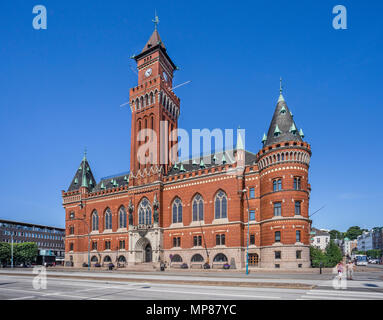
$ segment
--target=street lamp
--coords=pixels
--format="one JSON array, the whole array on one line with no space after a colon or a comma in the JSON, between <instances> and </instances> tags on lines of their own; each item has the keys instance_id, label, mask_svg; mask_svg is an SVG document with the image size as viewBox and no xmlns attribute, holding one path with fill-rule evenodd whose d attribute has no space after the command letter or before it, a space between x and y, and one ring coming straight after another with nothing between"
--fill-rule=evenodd
<instances>
[{"instance_id":1,"label":"street lamp","mask_svg":"<svg viewBox=\"0 0 383 320\"><path fill-rule=\"evenodd\" d=\"M13 257L13 240L14 242L13 237L13 231L11 231L11 268L15 267L14 266Z\"/></svg>"},{"instance_id":2,"label":"street lamp","mask_svg":"<svg viewBox=\"0 0 383 320\"><path fill-rule=\"evenodd\" d=\"M250 219L249 204L247 193L247 189L243 189L242 192L243 193L245 194L247 203L248 221L247 245L246 254L246 273L248 276L249 271L248 267L249 253L249 223Z\"/></svg>"}]
</instances>

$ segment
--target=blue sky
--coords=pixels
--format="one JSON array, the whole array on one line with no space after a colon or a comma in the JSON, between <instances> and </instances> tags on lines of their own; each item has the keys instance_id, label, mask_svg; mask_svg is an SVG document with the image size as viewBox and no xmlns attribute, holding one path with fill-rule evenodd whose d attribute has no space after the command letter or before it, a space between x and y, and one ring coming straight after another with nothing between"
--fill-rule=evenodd
<instances>
[{"instance_id":1,"label":"blue sky","mask_svg":"<svg viewBox=\"0 0 383 320\"><path fill-rule=\"evenodd\" d=\"M313 218L315 227L344 230L353 225L369 228L382 225L382 168L380 162L383 156L381 136L383 111L381 96L383 84L383 39L382 2L343 1L143 1L78 1L2 0L0 6L0 132L2 139L1 157L0 218L60 226L64 226L64 211L61 204L61 190L67 189L82 158L84 147L88 148L88 158L96 179L129 170L130 148L130 110L119 106L128 99L129 88L137 82L131 55L139 53L153 31L152 21L155 8L160 18L159 32L171 56L180 69L175 75L174 84L193 81L175 91L181 99L180 126L190 132L194 128L246 128L246 149L255 152L259 150L263 133L267 131L278 98L279 76L284 78L284 96L297 124L305 132L305 140L313 146L310 177L312 188L310 213L325 205ZM32 8L39 3L48 9L48 29L37 31L32 28ZM332 8L338 4L346 5L348 15L348 30L335 30L332 26Z\"/></svg>"}]
</instances>

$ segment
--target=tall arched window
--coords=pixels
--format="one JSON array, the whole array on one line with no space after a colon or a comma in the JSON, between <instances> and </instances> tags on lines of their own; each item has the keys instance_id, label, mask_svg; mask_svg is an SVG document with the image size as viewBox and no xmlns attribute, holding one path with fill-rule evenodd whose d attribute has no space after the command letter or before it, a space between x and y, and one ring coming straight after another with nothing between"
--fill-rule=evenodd
<instances>
[{"instance_id":1,"label":"tall arched window","mask_svg":"<svg viewBox=\"0 0 383 320\"><path fill-rule=\"evenodd\" d=\"M112 214L110 209L108 208L105 213L105 224L104 229L112 229Z\"/></svg>"},{"instance_id":2,"label":"tall arched window","mask_svg":"<svg viewBox=\"0 0 383 320\"><path fill-rule=\"evenodd\" d=\"M203 219L203 208L204 210L203 201L203 197L202 199L201 195L197 194L193 200L193 205L192 209L193 215L193 221L202 221Z\"/></svg>"},{"instance_id":3,"label":"tall arched window","mask_svg":"<svg viewBox=\"0 0 383 320\"><path fill-rule=\"evenodd\" d=\"M96 210L94 210L92 214L92 231L98 231L99 229L99 219L98 214Z\"/></svg>"},{"instance_id":4,"label":"tall arched window","mask_svg":"<svg viewBox=\"0 0 383 320\"><path fill-rule=\"evenodd\" d=\"M127 226L127 214L124 206L122 206L119 211L119 228L126 228Z\"/></svg>"},{"instance_id":5,"label":"tall arched window","mask_svg":"<svg viewBox=\"0 0 383 320\"><path fill-rule=\"evenodd\" d=\"M182 204L181 199L177 198L176 198L173 203L172 211L173 215L173 223L182 223Z\"/></svg>"},{"instance_id":6,"label":"tall arched window","mask_svg":"<svg viewBox=\"0 0 383 320\"><path fill-rule=\"evenodd\" d=\"M150 204L147 198L144 198L141 202L138 208L139 222L139 224L144 224L148 225L152 223L152 213Z\"/></svg>"},{"instance_id":7,"label":"tall arched window","mask_svg":"<svg viewBox=\"0 0 383 320\"><path fill-rule=\"evenodd\" d=\"M224 191L219 191L216 196L215 199L215 219L227 218L227 197Z\"/></svg>"}]
</instances>

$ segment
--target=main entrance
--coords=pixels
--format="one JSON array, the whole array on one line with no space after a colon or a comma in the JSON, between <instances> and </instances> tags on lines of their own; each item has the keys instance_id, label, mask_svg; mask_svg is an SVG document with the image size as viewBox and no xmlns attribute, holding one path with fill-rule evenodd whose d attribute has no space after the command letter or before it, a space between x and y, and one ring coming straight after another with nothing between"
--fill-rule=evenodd
<instances>
[{"instance_id":1,"label":"main entrance","mask_svg":"<svg viewBox=\"0 0 383 320\"><path fill-rule=\"evenodd\" d=\"M144 252L144 262L152 262L152 249L150 243L146 245Z\"/></svg>"},{"instance_id":2,"label":"main entrance","mask_svg":"<svg viewBox=\"0 0 383 320\"><path fill-rule=\"evenodd\" d=\"M258 266L258 255L255 253L251 253L253 254L249 254L249 258L248 262L250 266Z\"/></svg>"}]
</instances>

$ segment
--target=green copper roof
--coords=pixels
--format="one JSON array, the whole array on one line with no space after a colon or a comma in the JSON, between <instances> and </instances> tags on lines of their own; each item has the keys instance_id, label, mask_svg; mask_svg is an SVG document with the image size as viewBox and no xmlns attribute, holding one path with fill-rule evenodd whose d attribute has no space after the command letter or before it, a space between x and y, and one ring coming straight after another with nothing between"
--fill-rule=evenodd
<instances>
[{"instance_id":1,"label":"green copper roof","mask_svg":"<svg viewBox=\"0 0 383 320\"><path fill-rule=\"evenodd\" d=\"M181 162L180 168L180 172L185 172L186 171L182 163Z\"/></svg>"},{"instance_id":2,"label":"green copper roof","mask_svg":"<svg viewBox=\"0 0 383 320\"><path fill-rule=\"evenodd\" d=\"M223 153L222 159L222 163L225 164L226 162L225 154Z\"/></svg>"},{"instance_id":3,"label":"green copper roof","mask_svg":"<svg viewBox=\"0 0 383 320\"><path fill-rule=\"evenodd\" d=\"M265 143L267 139L267 137L265 133L264 134L262 139L262 143Z\"/></svg>"},{"instance_id":4,"label":"green copper roof","mask_svg":"<svg viewBox=\"0 0 383 320\"><path fill-rule=\"evenodd\" d=\"M281 132L277 124L274 131L274 136L278 136Z\"/></svg>"},{"instance_id":5,"label":"green copper roof","mask_svg":"<svg viewBox=\"0 0 383 320\"><path fill-rule=\"evenodd\" d=\"M304 134L302 129L300 129L299 134L302 138L304 138Z\"/></svg>"},{"instance_id":6,"label":"green copper roof","mask_svg":"<svg viewBox=\"0 0 383 320\"><path fill-rule=\"evenodd\" d=\"M129 179L126 175L124 178L124 181L129 181Z\"/></svg>"},{"instance_id":7,"label":"green copper roof","mask_svg":"<svg viewBox=\"0 0 383 320\"><path fill-rule=\"evenodd\" d=\"M289 131L290 131L290 132L295 134L297 131L297 130L294 123L292 123L292 124Z\"/></svg>"},{"instance_id":8,"label":"green copper roof","mask_svg":"<svg viewBox=\"0 0 383 320\"><path fill-rule=\"evenodd\" d=\"M197 165L197 163L195 159L194 159L192 163L193 165Z\"/></svg>"},{"instance_id":9,"label":"green copper roof","mask_svg":"<svg viewBox=\"0 0 383 320\"><path fill-rule=\"evenodd\" d=\"M85 162L84 165L84 169L82 173L82 185L80 186L88 188L88 184L87 180L85 166Z\"/></svg>"},{"instance_id":10,"label":"green copper roof","mask_svg":"<svg viewBox=\"0 0 383 320\"><path fill-rule=\"evenodd\" d=\"M202 158L200 161L200 166L199 164L200 168L205 168L205 165Z\"/></svg>"},{"instance_id":11,"label":"green copper roof","mask_svg":"<svg viewBox=\"0 0 383 320\"><path fill-rule=\"evenodd\" d=\"M77 184L78 183L78 179L76 177L74 183Z\"/></svg>"},{"instance_id":12,"label":"green copper roof","mask_svg":"<svg viewBox=\"0 0 383 320\"><path fill-rule=\"evenodd\" d=\"M177 163L175 163L174 167L173 165L173 169L179 170L177 169L179 169Z\"/></svg>"},{"instance_id":13,"label":"green copper roof","mask_svg":"<svg viewBox=\"0 0 383 320\"><path fill-rule=\"evenodd\" d=\"M212 159L215 164L216 161L216 156L215 153Z\"/></svg>"}]
</instances>

